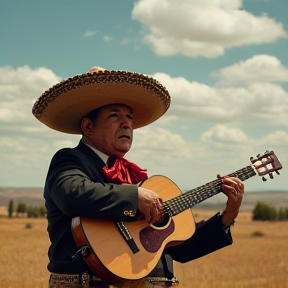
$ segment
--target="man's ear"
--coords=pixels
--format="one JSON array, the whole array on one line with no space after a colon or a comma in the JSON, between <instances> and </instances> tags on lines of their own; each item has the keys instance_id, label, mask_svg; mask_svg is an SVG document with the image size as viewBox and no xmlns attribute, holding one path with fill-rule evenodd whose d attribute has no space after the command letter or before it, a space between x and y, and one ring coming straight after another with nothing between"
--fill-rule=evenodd
<instances>
[{"instance_id":1,"label":"man's ear","mask_svg":"<svg viewBox=\"0 0 288 288\"><path fill-rule=\"evenodd\" d=\"M94 125L93 121L87 118L83 118L81 122L81 129L83 133L83 134L89 138L92 136L93 136L94 130Z\"/></svg>"}]
</instances>

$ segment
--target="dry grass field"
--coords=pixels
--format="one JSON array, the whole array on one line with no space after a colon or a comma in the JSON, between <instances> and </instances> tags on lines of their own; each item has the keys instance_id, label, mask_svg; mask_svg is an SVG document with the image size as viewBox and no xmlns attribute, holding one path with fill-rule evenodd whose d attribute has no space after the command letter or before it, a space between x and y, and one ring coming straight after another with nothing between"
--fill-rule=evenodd
<instances>
[{"instance_id":1,"label":"dry grass field","mask_svg":"<svg viewBox=\"0 0 288 288\"><path fill-rule=\"evenodd\" d=\"M180 281L179 288L221 287L252 288L268 287L266 288L288 288L288 222L251 222L251 212L241 212L237 219L237 223L233 228L234 245L186 264L176 264L176 273ZM0 217L0 288L48 288L48 274L46 269L47 261L47 251L49 242L46 230L46 219L12 218ZM215 211L194 211L195 220L206 219L213 215ZM29 222L32 228L25 228ZM253 236L256 231L258 236Z\"/></svg>"}]
</instances>

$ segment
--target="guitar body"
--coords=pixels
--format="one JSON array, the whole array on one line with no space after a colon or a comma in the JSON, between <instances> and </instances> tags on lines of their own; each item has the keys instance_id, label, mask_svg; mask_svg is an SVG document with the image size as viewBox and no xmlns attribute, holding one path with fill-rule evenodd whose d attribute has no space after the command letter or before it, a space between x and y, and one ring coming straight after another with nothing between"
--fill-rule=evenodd
<instances>
[{"instance_id":1,"label":"guitar body","mask_svg":"<svg viewBox=\"0 0 288 288\"><path fill-rule=\"evenodd\" d=\"M195 233L195 223L191 209L189 209L177 215L168 218L166 222L156 226L150 225L145 221L125 222L124 223L139 251L134 253L120 233L114 222L110 221L90 219L77 217L72 219L72 231L74 239L79 249L84 246L88 246L90 251L84 257L85 261L94 273L102 279L107 281L128 280L135 280L140 279L148 275L155 267L159 261L165 247L178 244L190 238ZM153 176L142 183L141 187L155 191L164 202L183 193L181 191L173 181L163 176Z\"/></svg>"}]
</instances>

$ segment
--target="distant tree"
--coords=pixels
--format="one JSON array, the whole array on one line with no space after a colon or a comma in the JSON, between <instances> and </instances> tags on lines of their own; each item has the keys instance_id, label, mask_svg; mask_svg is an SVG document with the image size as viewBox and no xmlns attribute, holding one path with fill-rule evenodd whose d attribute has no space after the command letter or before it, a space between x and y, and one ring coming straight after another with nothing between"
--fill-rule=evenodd
<instances>
[{"instance_id":1,"label":"distant tree","mask_svg":"<svg viewBox=\"0 0 288 288\"><path fill-rule=\"evenodd\" d=\"M39 206L38 208L39 212L39 216L41 217L44 217L46 215L47 211L45 206Z\"/></svg>"},{"instance_id":2,"label":"distant tree","mask_svg":"<svg viewBox=\"0 0 288 288\"><path fill-rule=\"evenodd\" d=\"M285 210L286 214L285 212L286 216L286 220L288 220L288 207L286 207Z\"/></svg>"},{"instance_id":3,"label":"distant tree","mask_svg":"<svg viewBox=\"0 0 288 288\"><path fill-rule=\"evenodd\" d=\"M270 211L269 216L267 220L277 220L278 218L278 212L276 208L275 207L271 207L270 205Z\"/></svg>"},{"instance_id":4,"label":"distant tree","mask_svg":"<svg viewBox=\"0 0 288 288\"><path fill-rule=\"evenodd\" d=\"M38 207L29 206L27 209L27 217L30 218L38 218L39 216L39 211Z\"/></svg>"},{"instance_id":5,"label":"distant tree","mask_svg":"<svg viewBox=\"0 0 288 288\"><path fill-rule=\"evenodd\" d=\"M47 211L45 207L46 206L29 206L26 211L27 213L27 217L29 218L33 218L44 217L46 215Z\"/></svg>"},{"instance_id":6,"label":"distant tree","mask_svg":"<svg viewBox=\"0 0 288 288\"><path fill-rule=\"evenodd\" d=\"M278 212L277 214L277 209L273 207L268 204L262 202L258 202L253 210L253 220L277 220Z\"/></svg>"},{"instance_id":7,"label":"distant tree","mask_svg":"<svg viewBox=\"0 0 288 288\"><path fill-rule=\"evenodd\" d=\"M20 213L23 215L23 213L26 213L27 211L27 205L25 203L21 202L18 204L16 211L18 216L19 212Z\"/></svg>"},{"instance_id":8,"label":"distant tree","mask_svg":"<svg viewBox=\"0 0 288 288\"><path fill-rule=\"evenodd\" d=\"M13 217L14 205L14 204L13 200L10 200L8 204L8 217L11 218Z\"/></svg>"},{"instance_id":9,"label":"distant tree","mask_svg":"<svg viewBox=\"0 0 288 288\"><path fill-rule=\"evenodd\" d=\"M288 218L288 208L283 208L283 207L279 209L278 214L278 219L281 220L287 220Z\"/></svg>"}]
</instances>

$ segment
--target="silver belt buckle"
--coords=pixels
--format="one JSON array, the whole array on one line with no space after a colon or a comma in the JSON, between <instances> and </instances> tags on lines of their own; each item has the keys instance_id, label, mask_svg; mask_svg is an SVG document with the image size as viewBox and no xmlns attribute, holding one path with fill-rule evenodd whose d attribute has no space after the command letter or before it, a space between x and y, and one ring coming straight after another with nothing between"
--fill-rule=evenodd
<instances>
[{"instance_id":1,"label":"silver belt buckle","mask_svg":"<svg viewBox=\"0 0 288 288\"><path fill-rule=\"evenodd\" d=\"M147 279L151 284L156 285L162 285L164 287L174 287L178 286L179 282L177 278L175 277L174 277L171 279L163 277L148 277L148 279ZM166 285L168 284L169 286Z\"/></svg>"},{"instance_id":2,"label":"silver belt buckle","mask_svg":"<svg viewBox=\"0 0 288 288\"><path fill-rule=\"evenodd\" d=\"M82 288L89 288L90 276L87 272L84 272L81 276L81 282Z\"/></svg>"}]
</instances>

